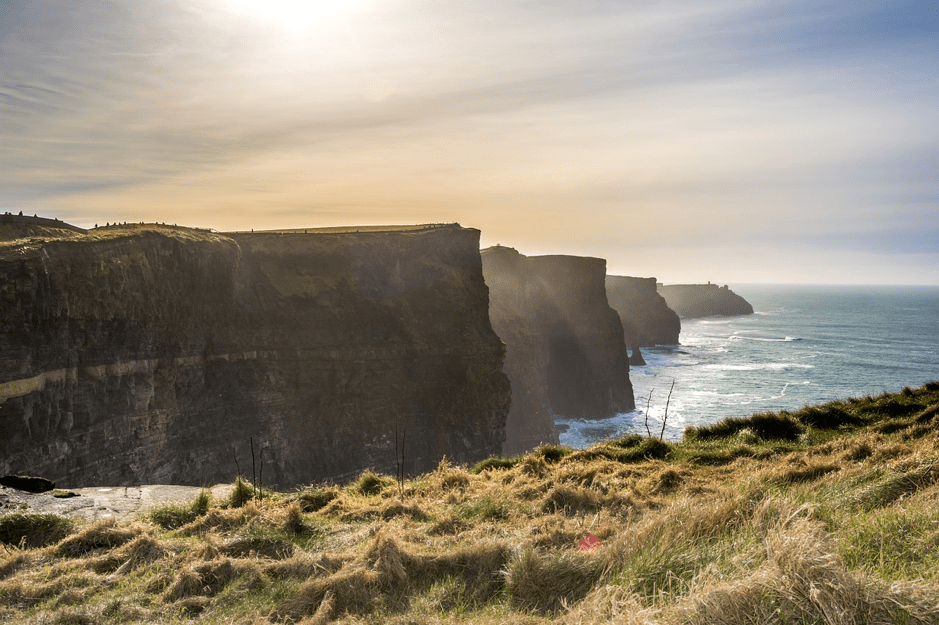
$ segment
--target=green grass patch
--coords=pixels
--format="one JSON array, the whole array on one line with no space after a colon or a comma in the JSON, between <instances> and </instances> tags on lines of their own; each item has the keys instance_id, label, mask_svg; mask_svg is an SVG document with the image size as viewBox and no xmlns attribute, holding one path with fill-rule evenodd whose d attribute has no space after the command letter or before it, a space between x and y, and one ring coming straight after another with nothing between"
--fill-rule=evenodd
<instances>
[{"instance_id":1,"label":"green grass patch","mask_svg":"<svg viewBox=\"0 0 939 625\"><path fill-rule=\"evenodd\" d=\"M151 521L166 530L177 529L191 522L207 513L212 503L211 493L206 490L202 490L191 504L169 504L153 509L148 515Z\"/></svg>"},{"instance_id":2,"label":"green grass patch","mask_svg":"<svg viewBox=\"0 0 939 625\"><path fill-rule=\"evenodd\" d=\"M503 520L509 517L511 513L511 507L506 500L492 495L481 497L458 507L458 513L461 518L468 520L484 521L489 520Z\"/></svg>"},{"instance_id":3,"label":"green grass patch","mask_svg":"<svg viewBox=\"0 0 939 625\"><path fill-rule=\"evenodd\" d=\"M0 543L14 547L37 548L57 543L71 534L75 529L75 521L53 514L26 514L18 513L10 515L0 516Z\"/></svg>"},{"instance_id":4,"label":"green grass patch","mask_svg":"<svg viewBox=\"0 0 939 625\"><path fill-rule=\"evenodd\" d=\"M356 494L366 496L372 496L381 494L385 489L394 486L395 482L391 477L382 475L369 470L362 473L358 479L349 486L349 491Z\"/></svg>"},{"instance_id":5,"label":"green grass patch","mask_svg":"<svg viewBox=\"0 0 939 625\"><path fill-rule=\"evenodd\" d=\"M477 475L488 470L504 470L513 468L520 462L521 457L506 458L498 457L491 457L474 465L470 470L470 472Z\"/></svg>"},{"instance_id":6,"label":"green grass patch","mask_svg":"<svg viewBox=\"0 0 939 625\"><path fill-rule=\"evenodd\" d=\"M787 413L774 413L770 412L755 414L749 417L731 417L709 426L689 426L685 431L684 436L685 440L704 440L718 438L729 438L738 434L741 430L748 429L757 437L764 440L796 441L805 429L793 416Z\"/></svg>"}]
</instances>

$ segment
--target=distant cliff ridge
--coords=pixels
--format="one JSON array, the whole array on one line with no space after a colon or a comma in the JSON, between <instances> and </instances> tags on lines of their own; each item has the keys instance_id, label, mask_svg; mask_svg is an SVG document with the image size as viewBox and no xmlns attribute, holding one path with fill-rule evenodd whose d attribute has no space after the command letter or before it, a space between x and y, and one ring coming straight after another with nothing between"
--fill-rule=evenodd
<instances>
[{"instance_id":1,"label":"distant cliff ridge","mask_svg":"<svg viewBox=\"0 0 939 625\"><path fill-rule=\"evenodd\" d=\"M745 315L754 313L752 306L742 297L735 293L726 286L719 286L710 283L694 285L658 285L657 289L659 294L664 298L670 308L683 318L695 318L719 315Z\"/></svg>"},{"instance_id":2,"label":"distant cliff ridge","mask_svg":"<svg viewBox=\"0 0 939 625\"><path fill-rule=\"evenodd\" d=\"M219 234L180 228L121 226L93 230L77 238L0 243L0 474L28 472L54 479L61 485L167 483L196 485L233 479L236 455L244 472L251 461L247 443L253 437L265 483L289 486L325 479L347 480L367 467L392 472L401 458L408 473L431 470L444 455L457 462L472 462L501 451L511 392L502 368L504 347L490 325L476 230L455 226L375 232Z\"/></svg>"},{"instance_id":3,"label":"distant cliff ridge","mask_svg":"<svg viewBox=\"0 0 939 625\"><path fill-rule=\"evenodd\" d=\"M490 315L493 327L506 344L505 370L512 384L512 406L506 426L506 439L502 454L513 455L543 443L558 442L554 418L604 418L635 408L622 325L616 313L608 304L604 282L606 263L603 259L568 256L547 256L527 257L510 248L498 246L482 250L483 274L490 291Z\"/></svg>"},{"instance_id":4,"label":"distant cliff ridge","mask_svg":"<svg viewBox=\"0 0 939 625\"><path fill-rule=\"evenodd\" d=\"M656 278L644 278L607 275L606 280L607 296L611 307L619 314L628 346L633 349L658 345L671 345L678 344L681 325L678 314L669 307L666 301L656 290Z\"/></svg>"}]
</instances>

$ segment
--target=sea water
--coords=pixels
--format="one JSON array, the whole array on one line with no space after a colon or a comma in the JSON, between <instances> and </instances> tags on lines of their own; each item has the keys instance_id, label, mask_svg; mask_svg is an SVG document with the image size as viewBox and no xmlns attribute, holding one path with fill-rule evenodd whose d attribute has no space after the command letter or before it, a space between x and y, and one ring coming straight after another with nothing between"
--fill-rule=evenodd
<instances>
[{"instance_id":1,"label":"sea water","mask_svg":"<svg viewBox=\"0 0 939 625\"><path fill-rule=\"evenodd\" d=\"M893 392L939 379L939 287L859 286L799 286L739 285L731 288L754 306L754 315L682 320L679 345L642 349L646 365L630 369L637 410L601 420L559 420L561 444L582 448L608 438L634 433L658 436L664 431L665 440L679 440L686 426L710 424L727 417L771 411L791 410L831 400Z\"/></svg>"}]
</instances>

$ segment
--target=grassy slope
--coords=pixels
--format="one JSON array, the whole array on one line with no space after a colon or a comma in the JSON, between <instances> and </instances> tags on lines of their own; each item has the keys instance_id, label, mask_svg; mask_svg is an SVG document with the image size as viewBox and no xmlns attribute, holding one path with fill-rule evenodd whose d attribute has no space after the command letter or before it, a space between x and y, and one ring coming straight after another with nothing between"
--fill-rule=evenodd
<instances>
[{"instance_id":1,"label":"grassy slope","mask_svg":"<svg viewBox=\"0 0 939 625\"><path fill-rule=\"evenodd\" d=\"M78 528L60 520L22 516L0 517L0 540L16 544L20 527L29 538L19 547L0 545L0 622L51 623L301 622L306 623L939 623L939 383L918 390L833 403L792 413L760 415L687 432L683 443L674 445L633 437L578 451L548 446L523 457L486 463L469 470L442 463L435 472L398 484L393 478L367 473L346 487L313 486L299 493L272 493L258 503L241 483L232 502L211 502L204 496L190 506L164 508L130 525L102 523ZM603 540L598 550L579 551L578 542L590 533Z\"/></svg>"}]
</instances>

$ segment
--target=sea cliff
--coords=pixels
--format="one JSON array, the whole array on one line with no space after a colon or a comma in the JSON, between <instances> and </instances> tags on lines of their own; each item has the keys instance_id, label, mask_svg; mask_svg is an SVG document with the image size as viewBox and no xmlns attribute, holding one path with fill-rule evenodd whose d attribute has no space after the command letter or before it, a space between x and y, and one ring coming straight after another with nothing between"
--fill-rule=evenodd
<instances>
[{"instance_id":1,"label":"sea cliff","mask_svg":"<svg viewBox=\"0 0 939 625\"><path fill-rule=\"evenodd\" d=\"M512 404L507 423L503 455L510 455L529 450L542 443L557 443L558 437L554 418L604 418L635 408L629 374L628 356L620 319L608 303L604 282L606 263L603 259L559 255L527 257L512 248L497 246L482 251L483 273L490 290L490 316L494 330L506 343L505 371L512 384Z\"/></svg>"},{"instance_id":2,"label":"sea cliff","mask_svg":"<svg viewBox=\"0 0 939 625\"><path fill-rule=\"evenodd\" d=\"M657 290L667 303L668 307L675 311L681 318L695 318L722 315L728 316L735 315L745 315L754 313L752 306L742 297L736 294L725 285L721 286L711 283L690 285L658 285Z\"/></svg>"},{"instance_id":3,"label":"sea cliff","mask_svg":"<svg viewBox=\"0 0 939 625\"><path fill-rule=\"evenodd\" d=\"M87 235L58 240L37 238L0 245L0 469L0 473L30 472L56 480L60 485L202 484L233 479L237 462L244 473L253 464L248 445L253 442L265 483L283 487L327 479L346 481L366 468L413 473L432 469L444 455L456 462L471 462L501 451L511 391L502 369L504 347L490 325L478 245L479 231L453 226L374 232L219 233L154 226L96 228Z\"/></svg>"},{"instance_id":4,"label":"sea cliff","mask_svg":"<svg viewBox=\"0 0 939 625\"><path fill-rule=\"evenodd\" d=\"M607 275L606 280L607 296L611 307L619 314L628 346L633 349L658 345L673 345L678 343L681 325L678 314L668 307L666 300L656 291L656 278L645 278Z\"/></svg>"}]
</instances>

